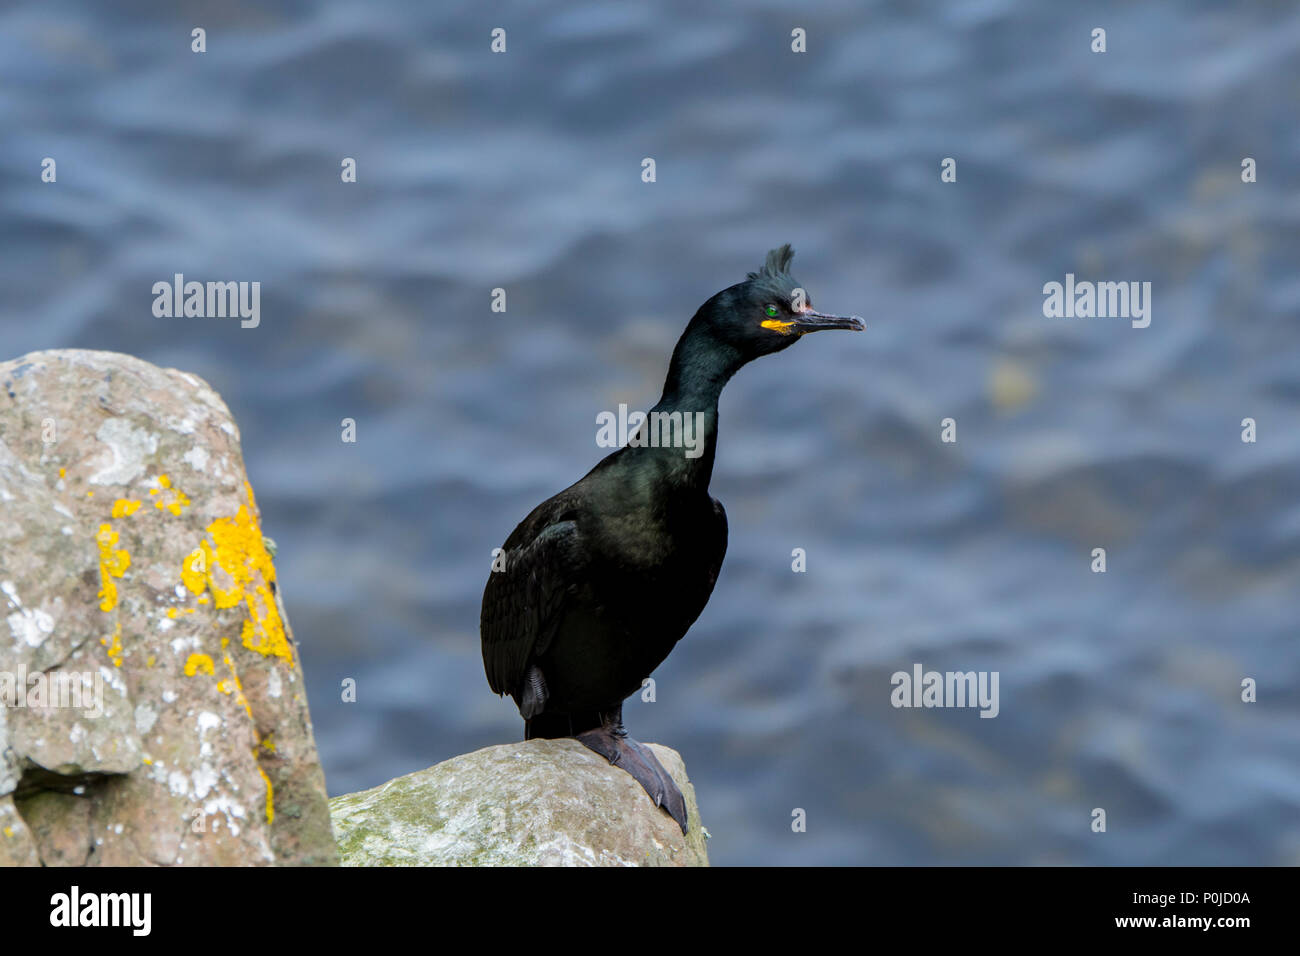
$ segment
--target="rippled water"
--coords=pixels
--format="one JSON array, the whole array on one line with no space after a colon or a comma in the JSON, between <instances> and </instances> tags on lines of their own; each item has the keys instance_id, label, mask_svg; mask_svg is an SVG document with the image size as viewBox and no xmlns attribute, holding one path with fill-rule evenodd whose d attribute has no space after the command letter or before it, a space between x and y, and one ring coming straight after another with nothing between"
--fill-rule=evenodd
<instances>
[{"instance_id":1,"label":"rippled water","mask_svg":"<svg viewBox=\"0 0 1300 956\"><path fill-rule=\"evenodd\" d=\"M725 392L713 490L730 511L730 551L711 604L657 675L657 702L627 705L632 733L680 749L700 795L715 863L1300 863L1300 674L1295 637L1300 551L1297 312L1300 295L1300 14L1290 2L1059 5L1027 2L347 4L333 3L27 3L0 8L0 354L56 347L116 349L205 376L234 411L304 661L330 793L351 791L521 733L514 707L486 689L476 622L491 552L535 503L581 476L596 461L595 414L656 401L670 348L696 306L788 240L817 307L867 316L866 335L816 338L744 370ZM261 324L152 317L150 286L174 275L262 282ZM1000 715L891 707L890 674L925 668L1000 671ZM1044 318L1042 285L1065 277L1152 282L1152 322ZM339 183L343 156L357 158L359 182ZM57 185L38 181L44 156L57 159ZM189 52L192 27L207 29L208 53ZM1108 53L1089 52L1094 26L1108 29ZM958 182L939 182L939 161L957 158ZM1089 572L1092 548L1107 548L1108 573ZM507 29L507 53L489 53L490 30ZM1258 680L1258 703L1240 702L1242 677ZM808 54L789 52L795 26L808 30ZM1240 182L1242 157L1258 161L1258 183ZM1090 832L1092 808L1107 809L1108 833ZM342 418L357 420L357 444L339 441ZM343 678L358 680L358 702L339 701ZM807 550L808 573L791 573L792 548ZM508 312L489 311L494 287L507 289ZM1242 418L1257 420L1258 442L1240 441ZM957 443L938 441L945 417L957 421ZM807 810L807 833L791 833L792 809ZM645 156L657 160L657 183L640 182Z\"/></svg>"}]
</instances>

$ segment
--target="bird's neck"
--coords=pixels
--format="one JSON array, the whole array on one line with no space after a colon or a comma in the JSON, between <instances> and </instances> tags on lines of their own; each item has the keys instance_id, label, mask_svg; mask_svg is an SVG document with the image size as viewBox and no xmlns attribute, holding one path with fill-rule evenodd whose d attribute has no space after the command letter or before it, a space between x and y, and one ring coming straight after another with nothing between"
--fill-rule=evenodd
<instances>
[{"instance_id":1,"label":"bird's neck","mask_svg":"<svg viewBox=\"0 0 1300 956\"><path fill-rule=\"evenodd\" d=\"M715 341L699 321L693 319L675 347L661 398L651 411L647 427L652 427L655 414L672 416L679 414L684 427L689 427L695 447L662 447L651 449L661 463L666 479L673 485L707 491L711 477L716 448L719 397L723 388L745 361L733 346Z\"/></svg>"},{"instance_id":2,"label":"bird's neck","mask_svg":"<svg viewBox=\"0 0 1300 956\"><path fill-rule=\"evenodd\" d=\"M737 349L714 338L697 313L677 343L672 356L660 404L664 409L679 410L716 410L721 390L745 361Z\"/></svg>"}]
</instances>

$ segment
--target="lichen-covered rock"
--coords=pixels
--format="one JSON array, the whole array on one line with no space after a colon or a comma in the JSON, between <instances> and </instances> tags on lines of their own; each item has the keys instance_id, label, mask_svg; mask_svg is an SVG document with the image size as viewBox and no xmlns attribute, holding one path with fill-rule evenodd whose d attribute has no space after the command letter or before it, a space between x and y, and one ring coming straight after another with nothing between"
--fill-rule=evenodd
<instances>
[{"instance_id":1,"label":"lichen-covered rock","mask_svg":"<svg viewBox=\"0 0 1300 956\"><path fill-rule=\"evenodd\" d=\"M708 866L705 838L694 791L677 751L654 744L649 745L685 794L689 832L685 837L676 823L653 803L634 778L572 739L530 741L489 747L393 780L372 790L337 797L329 801L343 866L426 865L579 865Z\"/></svg>"},{"instance_id":2,"label":"lichen-covered rock","mask_svg":"<svg viewBox=\"0 0 1300 956\"><path fill-rule=\"evenodd\" d=\"M0 864L329 864L337 861L299 662L239 450L239 433L221 399L198 377L116 353L71 350L34 353L0 365L0 704Z\"/></svg>"}]
</instances>

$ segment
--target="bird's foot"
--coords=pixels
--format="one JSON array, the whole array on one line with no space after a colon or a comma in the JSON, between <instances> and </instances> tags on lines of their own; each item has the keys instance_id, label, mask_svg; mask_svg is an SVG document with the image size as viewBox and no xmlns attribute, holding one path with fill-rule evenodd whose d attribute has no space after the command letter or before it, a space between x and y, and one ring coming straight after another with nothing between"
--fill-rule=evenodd
<instances>
[{"instance_id":1,"label":"bird's foot","mask_svg":"<svg viewBox=\"0 0 1300 956\"><path fill-rule=\"evenodd\" d=\"M606 726L576 735L576 739L590 749L626 771L637 780L656 805L666 811L679 825L684 835L688 831L686 803L680 789L649 748L627 736L621 725Z\"/></svg>"}]
</instances>

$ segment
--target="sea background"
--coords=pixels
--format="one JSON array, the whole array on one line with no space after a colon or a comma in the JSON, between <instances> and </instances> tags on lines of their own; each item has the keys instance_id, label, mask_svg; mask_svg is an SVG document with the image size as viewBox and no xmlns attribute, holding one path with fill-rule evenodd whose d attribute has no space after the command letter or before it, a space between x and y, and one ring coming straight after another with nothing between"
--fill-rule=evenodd
<instances>
[{"instance_id":1,"label":"sea background","mask_svg":"<svg viewBox=\"0 0 1300 956\"><path fill-rule=\"evenodd\" d=\"M743 370L724 392L713 491L730 513L730 550L711 603L656 676L656 702L628 701L633 736L678 748L699 794L714 864L1300 864L1300 500L1300 123L1300 10L1293 2L1051 3L1004 0L787 3L62 2L0 3L0 359L48 348L114 349L203 376L232 408L301 654L330 794L348 793L522 733L513 705L490 694L481 669L477 614L493 551L532 507L597 462L596 414L654 404L674 341L698 305L791 241L795 272L819 309L865 316L864 335L822 334ZM153 317L151 286L180 272L190 279L261 281L261 322ZM1066 277L1153 283L1152 323L1043 317L1043 286ZM891 707L891 674L930 669L1000 672L1000 713ZM358 183L340 182L341 158L357 159ZM39 181L44 156L57 160L58 184ZM207 53L190 52L192 27L207 29ZM1107 29L1107 53L1090 52L1092 28ZM957 159L957 182L940 182L942 158ZM1257 160L1258 183L1241 182L1242 158ZM807 30L807 54L790 52L793 28ZM1093 548L1107 549L1107 573L1091 572ZM1258 703L1241 702L1245 677L1258 681ZM489 51L493 28L506 29L506 53ZM1107 810L1107 833L1091 832L1093 808ZM490 311L492 289L507 290L507 312ZM957 421L957 442L940 442L942 419ZM642 158L656 159L657 182L641 182ZM357 443L340 441L342 419L356 420ZM791 572L793 548L806 550L807 573ZM1245 417L1256 419L1258 442L1240 440Z\"/></svg>"}]
</instances>

